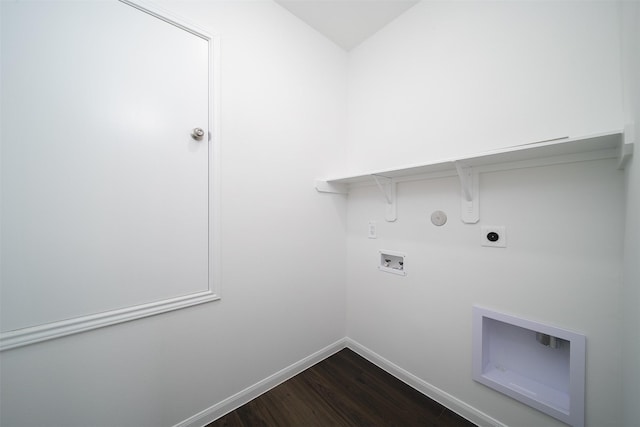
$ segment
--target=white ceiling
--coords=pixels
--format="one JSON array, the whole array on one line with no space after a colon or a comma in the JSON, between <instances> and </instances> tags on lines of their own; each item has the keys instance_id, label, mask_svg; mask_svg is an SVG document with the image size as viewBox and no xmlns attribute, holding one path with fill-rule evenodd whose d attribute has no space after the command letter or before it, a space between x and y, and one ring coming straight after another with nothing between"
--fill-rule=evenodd
<instances>
[{"instance_id":1,"label":"white ceiling","mask_svg":"<svg viewBox=\"0 0 640 427\"><path fill-rule=\"evenodd\" d=\"M274 0L279 4L336 43L347 51L356 46L417 3L420 0Z\"/></svg>"}]
</instances>

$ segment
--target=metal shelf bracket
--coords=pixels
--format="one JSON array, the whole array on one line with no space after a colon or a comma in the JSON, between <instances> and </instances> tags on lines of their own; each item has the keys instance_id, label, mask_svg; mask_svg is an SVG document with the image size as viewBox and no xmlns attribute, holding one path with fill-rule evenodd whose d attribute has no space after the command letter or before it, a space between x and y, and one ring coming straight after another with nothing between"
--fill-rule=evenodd
<instances>
[{"instance_id":1,"label":"metal shelf bracket","mask_svg":"<svg viewBox=\"0 0 640 427\"><path fill-rule=\"evenodd\" d=\"M465 166L461 161L454 161L457 173L460 180L461 188L461 218L462 222L472 224L479 222L479 174L473 168Z\"/></svg>"},{"instance_id":2,"label":"metal shelf bracket","mask_svg":"<svg viewBox=\"0 0 640 427\"><path fill-rule=\"evenodd\" d=\"M396 190L397 184L394 179L375 175L371 175L373 178L378 188L381 192L385 198L386 204L385 220L389 222L393 222L397 220L396 197ZM382 179L383 183L380 182Z\"/></svg>"}]
</instances>

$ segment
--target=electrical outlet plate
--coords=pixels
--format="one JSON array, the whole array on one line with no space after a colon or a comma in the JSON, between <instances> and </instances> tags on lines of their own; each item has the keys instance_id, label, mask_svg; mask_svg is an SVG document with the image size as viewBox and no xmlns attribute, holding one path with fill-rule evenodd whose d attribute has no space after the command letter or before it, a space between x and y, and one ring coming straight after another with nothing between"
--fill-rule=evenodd
<instances>
[{"instance_id":1,"label":"electrical outlet plate","mask_svg":"<svg viewBox=\"0 0 640 427\"><path fill-rule=\"evenodd\" d=\"M481 246L492 247L506 248L507 244L506 226L481 226ZM489 240L488 236L492 233L498 234L498 239L494 241Z\"/></svg>"},{"instance_id":2,"label":"electrical outlet plate","mask_svg":"<svg viewBox=\"0 0 640 427\"><path fill-rule=\"evenodd\" d=\"M376 223L375 221L369 221L368 224L368 236L366 236L370 239L375 239L377 238Z\"/></svg>"}]
</instances>

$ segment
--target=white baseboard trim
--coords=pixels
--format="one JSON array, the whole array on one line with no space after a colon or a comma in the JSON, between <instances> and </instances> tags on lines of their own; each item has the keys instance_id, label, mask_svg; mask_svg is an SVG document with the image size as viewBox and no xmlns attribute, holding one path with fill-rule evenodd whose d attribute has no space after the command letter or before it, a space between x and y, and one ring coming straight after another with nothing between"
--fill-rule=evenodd
<instances>
[{"instance_id":1,"label":"white baseboard trim","mask_svg":"<svg viewBox=\"0 0 640 427\"><path fill-rule=\"evenodd\" d=\"M398 366L357 342L349 338L345 338L346 347L352 350L369 361L420 392L468 420L482 427L507 427L506 425L438 388L430 384Z\"/></svg>"},{"instance_id":2,"label":"white baseboard trim","mask_svg":"<svg viewBox=\"0 0 640 427\"><path fill-rule=\"evenodd\" d=\"M345 348L346 339L343 338L303 359L285 368L249 387L224 400L177 424L173 427L203 427L221 417L245 404L280 384L305 370L341 350Z\"/></svg>"},{"instance_id":3,"label":"white baseboard trim","mask_svg":"<svg viewBox=\"0 0 640 427\"><path fill-rule=\"evenodd\" d=\"M343 338L266 378L226 399L175 425L174 427L203 427L265 393L280 384L341 350L346 347L352 350L369 361L420 392L456 413L481 427L509 427L504 424L453 396L421 379L386 359L351 338Z\"/></svg>"}]
</instances>

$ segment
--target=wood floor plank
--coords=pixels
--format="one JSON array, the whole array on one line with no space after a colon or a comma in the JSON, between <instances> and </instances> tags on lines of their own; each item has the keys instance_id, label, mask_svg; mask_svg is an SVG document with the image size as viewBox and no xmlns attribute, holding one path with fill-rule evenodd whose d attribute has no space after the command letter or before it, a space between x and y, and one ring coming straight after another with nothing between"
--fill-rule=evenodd
<instances>
[{"instance_id":1,"label":"wood floor plank","mask_svg":"<svg viewBox=\"0 0 640 427\"><path fill-rule=\"evenodd\" d=\"M317 389L310 387L306 377L297 376L289 382L279 388L278 393L285 393L290 397L289 404L281 411L282 417L279 421L284 425L309 425L345 426L350 425L340 417L336 416L335 410L322 396L318 394ZM313 401L313 405L308 403Z\"/></svg>"},{"instance_id":2,"label":"wood floor plank","mask_svg":"<svg viewBox=\"0 0 640 427\"><path fill-rule=\"evenodd\" d=\"M433 420L441 414L443 407L430 400L425 404L424 396L402 383L392 376L353 353L346 357L329 358L326 364L321 364L317 369L323 369L325 374L330 375L329 370L335 370L331 377L337 382L333 384L337 387L343 387L349 399L354 404L350 410L356 413L362 412L362 408L367 408L370 415L374 415L377 422L386 425L394 425L396 419L402 419L404 426L408 423L415 424L425 420ZM419 395L419 401L414 400ZM357 422L352 425L359 425Z\"/></svg>"},{"instance_id":3,"label":"wood floor plank","mask_svg":"<svg viewBox=\"0 0 640 427\"><path fill-rule=\"evenodd\" d=\"M344 349L239 408L211 423L206 427L318 427L333 426L337 427L394 426L402 427L421 426L446 427L473 427L474 425L366 360L349 349Z\"/></svg>"},{"instance_id":4,"label":"wood floor plank","mask_svg":"<svg viewBox=\"0 0 640 427\"><path fill-rule=\"evenodd\" d=\"M361 425L370 425L376 420L371 412L364 412L359 410L359 403L354 398L353 391L341 384L336 382L328 382L326 377L323 377L323 373L317 368L306 373L301 379L307 386L315 392L317 399L323 401L332 408L336 418L344 420L346 426Z\"/></svg>"}]
</instances>

